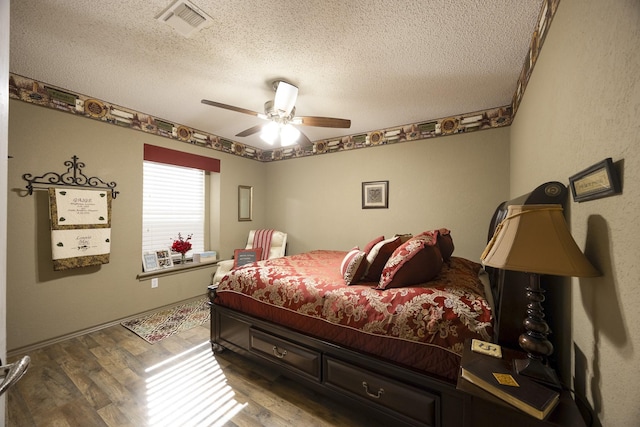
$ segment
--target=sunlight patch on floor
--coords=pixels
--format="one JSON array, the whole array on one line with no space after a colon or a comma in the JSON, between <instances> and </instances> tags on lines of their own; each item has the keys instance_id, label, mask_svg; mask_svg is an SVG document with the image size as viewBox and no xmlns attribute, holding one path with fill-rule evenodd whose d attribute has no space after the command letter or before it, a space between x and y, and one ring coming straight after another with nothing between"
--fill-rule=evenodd
<instances>
[{"instance_id":1,"label":"sunlight patch on floor","mask_svg":"<svg viewBox=\"0 0 640 427\"><path fill-rule=\"evenodd\" d=\"M148 426L219 426L223 425L248 404L239 402L234 399L235 392L227 384L226 379L211 350L207 341L145 370L150 376L146 379L147 391L147 402Z\"/></svg>"}]
</instances>

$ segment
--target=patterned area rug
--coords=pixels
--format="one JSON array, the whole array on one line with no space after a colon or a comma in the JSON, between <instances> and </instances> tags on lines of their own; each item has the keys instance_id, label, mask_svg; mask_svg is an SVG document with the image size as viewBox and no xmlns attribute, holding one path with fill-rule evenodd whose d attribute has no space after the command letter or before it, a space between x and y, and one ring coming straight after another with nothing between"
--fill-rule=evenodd
<instances>
[{"instance_id":1,"label":"patterned area rug","mask_svg":"<svg viewBox=\"0 0 640 427\"><path fill-rule=\"evenodd\" d=\"M122 322L121 324L148 342L153 344L176 333L190 329L209 321L210 317L210 313L207 296L203 298L184 304L160 311L135 319Z\"/></svg>"}]
</instances>

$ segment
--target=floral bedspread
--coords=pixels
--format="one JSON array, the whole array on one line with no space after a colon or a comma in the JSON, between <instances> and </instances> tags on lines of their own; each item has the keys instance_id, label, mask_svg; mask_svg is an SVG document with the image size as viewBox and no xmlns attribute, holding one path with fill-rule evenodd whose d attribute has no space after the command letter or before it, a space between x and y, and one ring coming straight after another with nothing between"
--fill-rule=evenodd
<instances>
[{"instance_id":1,"label":"floral bedspread","mask_svg":"<svg viewBox=\"0 0 640 427\"><path fill-rule=\"evenodd\" d=\"M339 267L346 252L319 250L306 253L258 262L232 271L222 279L217 290L216 303L245 311L254 311L247 314L262 317L259 306L267 306L274 321L298 328L301 322L287 322L286 317L295 314L361 333L393 339L394 345L401 341L436 346L458 355L462 354L464 339L471 338L490 340L492 333L491 309L485 298L482 284L477 277L481 265L463 258L452 257L435 280L417 286L379 290L375 289L376 283L365 283L347 286L340 274ZM323 337L330 340L336 334L335 329ZM239 297L251 299L250 303L239 301ZM319 335L317 327L313 334Z\"/></svg>"}]
</instances>

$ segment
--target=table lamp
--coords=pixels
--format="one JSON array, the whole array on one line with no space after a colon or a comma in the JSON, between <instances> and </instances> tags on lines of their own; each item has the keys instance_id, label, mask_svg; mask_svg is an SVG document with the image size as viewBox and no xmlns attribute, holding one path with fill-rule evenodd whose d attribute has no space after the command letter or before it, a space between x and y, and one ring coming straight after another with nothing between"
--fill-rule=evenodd
<instances>
[{"instance_id":1,"label":"table lamp","mask_svg":"<svg viewBox=\"0 0 640 427\"><path fill-rule=\"evenodd\" d=\"M507 270L526 272L529 276L529 286L525 289L528 302L526 316L523 322L525 332L519 336L519 345L527 354L527 358L513 361L517 372L549 385L560 388L560 382L554 370L548 366L547 359L553 352L553 346L547 338L550 330L546 322L542 303L545 299L543 290L540 285L540 274L580 277L594 277L600 275L581 251L571 235L563 215L562 205L509 205L505 219L497 226L494 234L481 256L483 265Z\"/></svg>"}]
</instances>

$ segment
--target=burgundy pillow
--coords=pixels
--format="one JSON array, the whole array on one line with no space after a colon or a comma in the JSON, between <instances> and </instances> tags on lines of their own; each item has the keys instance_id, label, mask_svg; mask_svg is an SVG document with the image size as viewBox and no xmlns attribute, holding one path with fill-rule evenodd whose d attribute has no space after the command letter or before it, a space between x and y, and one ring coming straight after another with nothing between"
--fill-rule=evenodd
<instances>
[{"instance_id":1,"label":"burgundy pillow","mask_svg":"<svg viewBox=\"0 0 640 427\"><path fill-rule=\"evenodd\" d=\"M454 251L454 246L452 238L449 230L445 228L440 229L435 231L438 231L437 242L444 261L448 261Z\"/></svg>"},{"instance_id":2,"label":"burgundy pillow","mask_svg":"<svg viewBox=\"0 0 640 427\"><path fill-rule=\"evenodd\" d=\"M443 263L443 258L437 243L438 232L430 231L420 234L414 237L397 248L388 260L383 269L379 282L378 289L408 286L423 283L433 279L440 273Z\"/></svg>"},{"instance_id":3,"label":"burgundy pillow","mask_svg":"<svg viewBox=\"0 0 640 427\"><path fill-rule=\"evenodd\" d=\"M371 241L364 247L363 251L368 255L374 246L378 243L383 241L384 239L384 235L383 237L382 235L377 237Z\"/></svg>"},{"instance_id":4,"label":"burgundy pillow","mask_svg":"<svg viewBox=\"0 0 640 427\"><path fill-rule=\"evenodd\" d=\"M350 250L344 258L341 264L340 271L347 285L350 285L358 282L362 277L366 268L366 254L357 247Z\"/></svg>"},{"instance_id":5,"label":"burgundy pillow","mask_svg":"<svg viewBox=\"0 0 640 427\"><path fill-rule=\"evenodd\" d=\"M366 272L363 280L370 282L378 282L383 269L387 261L391 255L402 243L400 237L394 237L384 240L376 244L367 255L368 270Z\"/></svg>"}]
</instances>

